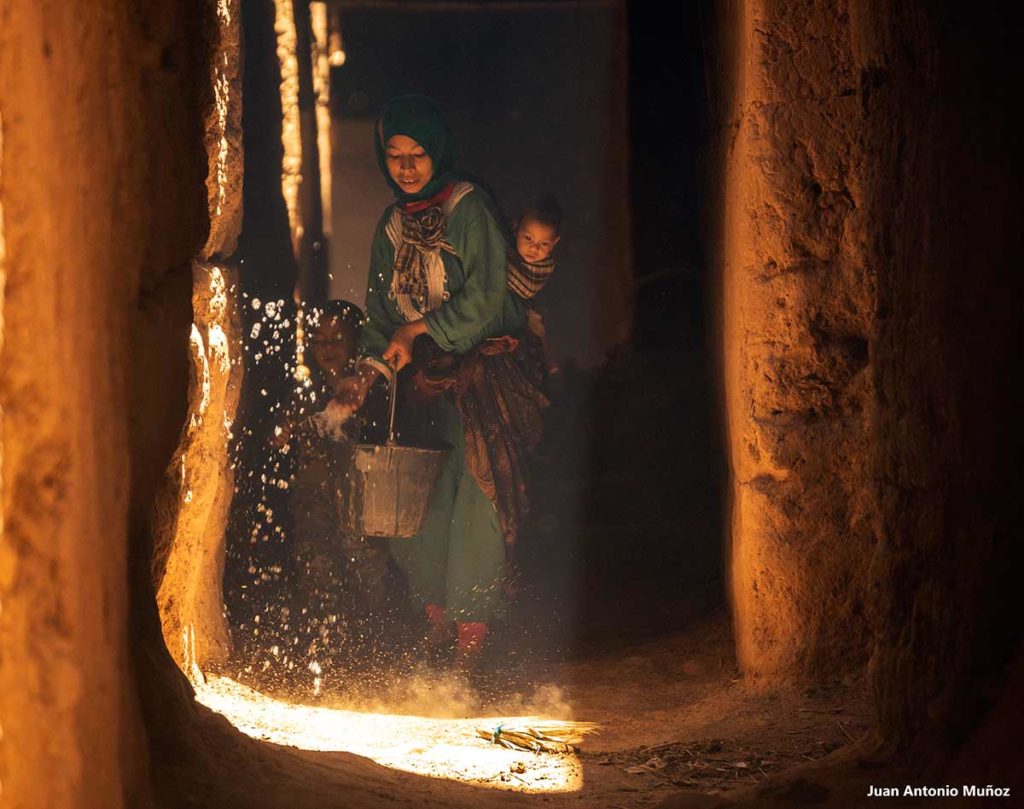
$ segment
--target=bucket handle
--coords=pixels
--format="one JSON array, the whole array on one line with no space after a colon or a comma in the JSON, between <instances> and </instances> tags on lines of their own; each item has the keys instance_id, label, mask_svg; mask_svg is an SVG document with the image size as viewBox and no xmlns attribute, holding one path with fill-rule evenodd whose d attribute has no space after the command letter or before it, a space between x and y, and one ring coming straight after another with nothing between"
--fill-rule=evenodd
<instances>
[{"instance_id":1,"label":"bucket handle","mask_svg":"<svg viewBox=\"0 0 1024 809\"><path fill-rule=\"evenodd\" d=\"M397 380L398 372L393 366L390 377L389 392L390 401L389 410L389 428L388 432L387 445L395 445L395 431L394 433L396 406Z\"/></svg>"}]
</instances>

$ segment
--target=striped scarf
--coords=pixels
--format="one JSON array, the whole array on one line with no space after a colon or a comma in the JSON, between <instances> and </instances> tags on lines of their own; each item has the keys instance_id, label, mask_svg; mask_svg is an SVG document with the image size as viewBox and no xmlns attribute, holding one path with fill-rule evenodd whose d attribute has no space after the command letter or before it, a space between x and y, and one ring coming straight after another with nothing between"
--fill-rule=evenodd
<instances>
[{"instance_id":1,"label":"striped scarf","mask_svg":"<svg viewBox=\"0 0 1024 809\"><path fill-rule=\"evenodd\" d=\"M554 271L556 263L552 257L533 263L525 261L518 253L514 246L509 246L506 250L508 262L508 289L519 297L527 300L532 298L541 291Z\"/></svg>"},{"instance_id":2,"label":"striped scarf","mask_svg":"<svg viewBox=\"0 0 1024 809\"><path fill-rule=\"evenodd\" d=\"M429 200L393 206L385 230L387 236L395 251L394 270L388 295L406 321L411 322L436 309L451 297L447 287L447 277L441 253L458 254L445 237L447 219L458 204L475 187L467 182L458 182L449 185Z\"/></svg>"},{"instance_id":3,"label":"striped scarf","mask_svg":"<svg viewBox=\"0 0 1024 809\"><path fill-rule=\"evenodd\" d=\"M396 254L394 267L395 275L394 291L400 295L408 295L421 313L425 313L438 304L430 300L429 279L431 264L439 261L440 250L454 253L454 249L445 239L445 214L441 206L434 205L412 214L401 212L401 242Z\"/></svg>"}]
</instances>

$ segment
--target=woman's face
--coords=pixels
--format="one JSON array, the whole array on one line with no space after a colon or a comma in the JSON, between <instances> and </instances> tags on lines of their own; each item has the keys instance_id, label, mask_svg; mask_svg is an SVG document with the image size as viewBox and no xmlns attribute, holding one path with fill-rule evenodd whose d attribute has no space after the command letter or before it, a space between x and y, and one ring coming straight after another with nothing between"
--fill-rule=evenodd
<instances>
[{"instance_id":1,"label":"woman's face","mask_svg":"<svg viewBox=\"0 0 1024 809\"><path fill-rule=\"evenodd\" d=\"M391 177L405 193L414 194L422 190L429 182L433 175L433 162L422 146L410 137L403 135L395 135L388 139L385 149L387 167Z\"/></svg>"}]
</instances>

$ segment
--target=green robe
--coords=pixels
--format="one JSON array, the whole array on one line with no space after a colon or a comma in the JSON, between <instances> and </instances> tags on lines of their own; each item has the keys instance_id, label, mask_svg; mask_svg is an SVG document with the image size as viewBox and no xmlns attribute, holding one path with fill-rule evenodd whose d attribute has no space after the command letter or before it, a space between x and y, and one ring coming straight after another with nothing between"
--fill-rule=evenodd
<instances>
[{"instance_id":1,"label":"green robe","mask_svg":"<svg viewBox=\"0 0 1024 809\"><path fill-rule=\"evenodd\" d=\"M450 620L485 623L502 614L505 607L503 586L505 547L496 510L466 468L464 430L460 413L448 396L440 396L411 416L428 427L431 437L452 446L434 491L422 533L415 538L391 540L391 552L408 579L413 600L418 608L433 603L446 607ZM441 251L450 297L425 317L428 333L443 350L464 354L485 339L517 332L524 324L524 303L507 290L506 243L500 216L491 198L476 188L461 199L448 218L444 235L456 255ZM380 358L394 330L406 322L393 300L388 297L393 275L394 248L385 230L393 209L386 209L373 238L366 298L367 321L360 338L361 355Z\"/></svg>"},{"instance_id":2,"label":"green robe","mask_svg":"<svg viewBox=\"0 0 1024 809\"><path fill-rule=\"evenodd\" d=\"M487 338L513 333L522 327L524 320L524 302L507 290L506 241L498 211L488 196L479 190L473 190L460 201L450 215L446 228L446 237L458 257L442 250L442 259L447 275L447 288L451 298L425 317L429 334L443 350L464 353ZM362 354L379 357L386 347L394 330L405 322L395 303L388 298L393 273L394 249L384 230L393 210L389 206L378 224L373 239L365 307L368 320L362 331L360 345Z\"/></svg>"}]
</instances>

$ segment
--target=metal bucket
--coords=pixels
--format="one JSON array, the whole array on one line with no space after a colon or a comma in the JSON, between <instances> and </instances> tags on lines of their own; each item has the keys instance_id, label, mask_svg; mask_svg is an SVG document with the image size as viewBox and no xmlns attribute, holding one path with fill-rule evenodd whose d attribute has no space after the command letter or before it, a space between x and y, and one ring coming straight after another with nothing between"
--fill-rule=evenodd
<instances>
[{"instance_id":1,"label":"metal bucket","mask_svg":"<svg viewBox=\"0 0 1024 809\"><path fill-rule=\"evenodd\" d=\"M431 494L448 451L393 445L337 443L331 446L331 478L339 524L346 532L358 535L386 537L412 537L419 533L426 515Z\"/></svg>"},{"instance_id":2,"label":"metal bucket","mask_svg":"<svg viewBox=\"0 0 1024 809\"><path fill-rule=\"evenodd\" d=\"M409 538L418 534L422 527L432 493L449 450L401 446L395 442L394 429L397 373L393 373L390 388L390 411L389 438L385 445L334 442L330 449L330 476L339 524L346 532L364 536Z\"/></svg>"}]
</instances>

